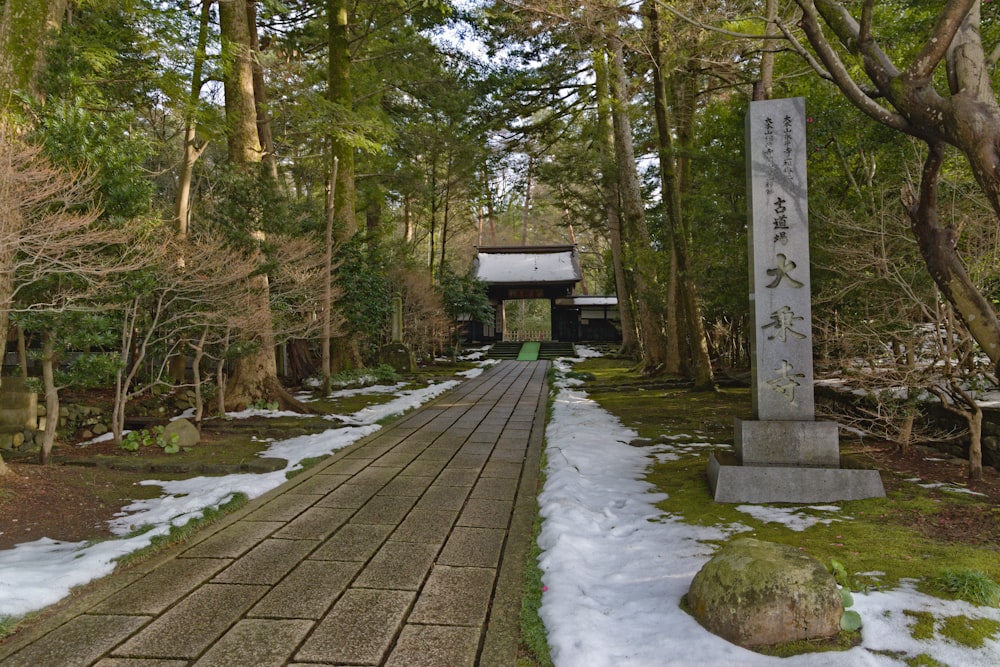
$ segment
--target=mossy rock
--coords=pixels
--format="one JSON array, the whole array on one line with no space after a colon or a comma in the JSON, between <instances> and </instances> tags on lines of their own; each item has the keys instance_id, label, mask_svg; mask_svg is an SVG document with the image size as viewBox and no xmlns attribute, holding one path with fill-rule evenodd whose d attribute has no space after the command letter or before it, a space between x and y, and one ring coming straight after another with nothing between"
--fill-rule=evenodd
<instances>
[{"instance_id":1,"label":"mossy rock","mask_svg":"<svg viewBox=\"0 0 1000 667\"><path fill-rule=\"evenodd\" d=\"M844 610L841 595L833 577L818 560L794 547L742 537L723 547L694 577L687 598L692 613L706 629L734 643L744 646L761 646L801 640L831 637L840 631L840 621Z\"/></svg>"}]
</instances>

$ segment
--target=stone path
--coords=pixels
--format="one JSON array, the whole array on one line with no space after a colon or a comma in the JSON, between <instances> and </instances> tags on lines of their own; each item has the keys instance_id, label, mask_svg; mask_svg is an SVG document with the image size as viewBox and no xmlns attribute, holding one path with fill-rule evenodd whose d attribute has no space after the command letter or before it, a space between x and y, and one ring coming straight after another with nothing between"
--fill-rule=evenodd
<instances>
[{"instance_id":1,"label":"stone path","mask_svg":"<svg viewBox=\"0 0 1000 667\"><path fill-rule=\"evenodd\" d=\"M530 539L546 405L548 362L506 361L256 500L187 543L113 575L57 613L0 645L0 665L134 667L313 665L377 665L408 666L515 665L523 567Z\"/></svg>"}]
</instances>

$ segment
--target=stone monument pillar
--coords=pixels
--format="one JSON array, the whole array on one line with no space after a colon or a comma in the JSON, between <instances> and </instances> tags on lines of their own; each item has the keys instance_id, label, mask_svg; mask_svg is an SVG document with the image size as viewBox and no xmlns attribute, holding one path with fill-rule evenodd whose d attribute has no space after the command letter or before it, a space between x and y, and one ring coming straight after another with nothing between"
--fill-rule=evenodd
<instances>
[{"instance_id":1,"label":"stone monument pillar","mask_svg":"<svg viewBox=\"0 0 1000 667\"><path fill-rule=\"evenodd\" d=\"M381 363L391 365L397 372L406 373L416 372L416 361L413 353L403 341L403 313L402 298L397 296L392 298L391 327L391 341L387 344L382 346L379 358Z\"/></svg>"},{"instance_id":2,"label":"stone monument pillar","mask_svg":"<svg viewBox=\"0 0 1000 667\"><path fill-rule=\"evenodd\" d=\"M722 502L818 502L885 496L878 471L840 468L838 424L815 421L813 378L805 115L803 98L751 102L746 121L746 144L751 318L752 398L752 420L735 420L735 458L728 462L723 455L711 455L708 476L716 500Z\"/></svg>"},{"instance_id":3,"label":"stone monument pillar","mask_svg":"<svg viewBox=\"0 0 1000 667\"><path fill-rule=\"evenodd\" d=\"M393 309L391 316L391 342L396 343L401 343L403 339L402 328L402 298L398 296L392 298Z\"/></svg>"}]
</instances>

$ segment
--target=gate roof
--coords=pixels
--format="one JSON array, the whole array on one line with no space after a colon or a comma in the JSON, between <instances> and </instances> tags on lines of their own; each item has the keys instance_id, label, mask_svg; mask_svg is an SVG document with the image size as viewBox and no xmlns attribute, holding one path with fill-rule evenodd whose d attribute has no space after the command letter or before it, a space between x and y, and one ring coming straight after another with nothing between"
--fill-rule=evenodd
<instances>
[{"instance_id":1,"label":"gate roof","mask_svg":"<svg viewBox=\"0 0 1000 667\"><path fill-rule=\"evenodd\" d=\"M473 262L473 273L479 279L491 285L522 286L536 286L566 284L571 288L583 278L575 245L560 245L558 246L497 246L477 248L477 255Z\"/></svg>"}]
</instances>

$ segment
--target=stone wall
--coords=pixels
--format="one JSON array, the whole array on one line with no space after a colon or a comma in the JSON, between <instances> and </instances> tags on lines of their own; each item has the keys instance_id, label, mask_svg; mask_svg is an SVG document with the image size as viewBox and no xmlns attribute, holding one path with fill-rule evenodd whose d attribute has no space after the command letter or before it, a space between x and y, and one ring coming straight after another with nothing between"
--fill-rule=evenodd
<instances>
[{"instance_id":1,"label":"stone wall","mask_svg":"<svg viewBox=\"0 0 1000 667\"><path fill-rule=\"evenodd\" d=\"M48 415L43 401L34 394L25 391L22 384L4 377L5 390L0 397L0 451L15 452L28 452L37 450L36 443L40 444ZM109 432L111 428L111 406L67 403L60 406L57 431L57 440L71 442L90 439ZM154 424L163 424L172 416L194 406L194 390L178 390L167 396L154 396L129 403L126 429L142 429ZM17 415L17 424L4 425L4 405L20 404L25 396L32 397L30 407L37 420L26 420ZM207 404L206 409L213 409L215 404ZM16 399L10 395L15 393L20 394Z\"/></svg>"}]
</instances>

